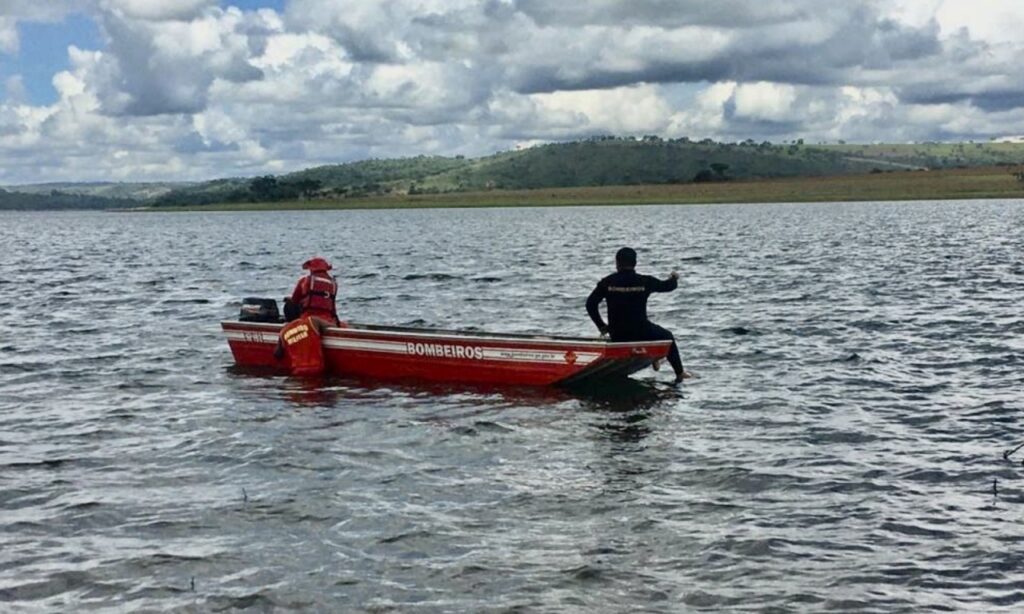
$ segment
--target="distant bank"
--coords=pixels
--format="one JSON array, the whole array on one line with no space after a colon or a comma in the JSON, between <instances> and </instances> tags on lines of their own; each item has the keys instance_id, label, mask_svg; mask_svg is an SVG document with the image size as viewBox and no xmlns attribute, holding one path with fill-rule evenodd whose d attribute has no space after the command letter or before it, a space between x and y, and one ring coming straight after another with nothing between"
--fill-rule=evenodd
<instances>
[{"instance_id":1,"label":"distant bank","mask_svg":"<svg viewBox=\"0 0 1024 614\"><path fill-rule=\"evenodd\" d=\"M597 137L581 141L545 144L476 158L433 156L365 160L315 167L276 176L238 177L191 183L151 183L41 184L0 188L0 209L119 209L132 208L221 210L542 205L813 201L830 200L887 200L1019 197L1024 191L1024 143L934 143L883 145L809 145L799 141L781 144L762 142L719 143L711 140L665 139L651 136L640 138Z\"/></svg>"},{"instance_id":2,"label":"distant bank","mask_svg":"<svg viewBox=\"0 0 1024 614\"><path fill-rule=\"evenodd\" d=\"M145 209L152 211L241 211L274 210L373 209L611 205L814 202L1002 199L1024 199L1024 182L1008 168L1000 166L935 170L905 170L855 175L739 180L719 182L672 184L472 191L435 194L393 194L332 200L299 200L258 203L233 203L196 206L162 206Z\"/></svg>"}]
</instances>

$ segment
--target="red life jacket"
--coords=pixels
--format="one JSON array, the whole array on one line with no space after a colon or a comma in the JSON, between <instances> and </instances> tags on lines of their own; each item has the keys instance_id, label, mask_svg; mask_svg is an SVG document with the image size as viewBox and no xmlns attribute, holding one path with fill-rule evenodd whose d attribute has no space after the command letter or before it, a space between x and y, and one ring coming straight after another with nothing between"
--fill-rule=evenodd
<instances>
[{"instance_id":1,"label":"red life jacket","mask_svg":"<svg viewBox=\"0 0 1024 614\"><path fill-rule=\"evenodd\" d=\"M289 364L292 376L312 376L322 374L326 368L321 339L318 329L309 316L304 316L285 325L280 331L280 341L284 348Z\"/></svg>"},{"instance_id":2,"label":"red life jacket","mask_svg":"<svg viewBox=\"0 0 1024 614\"><path fill-rule=\"evenodd\" d=\"M309 273L306 278L306 291L300 303L303 312L312 311L326 313L334 314L336 309L335 304L338 287L334 278L327 273L318 271Z\"/></svg>"}]
</instances>

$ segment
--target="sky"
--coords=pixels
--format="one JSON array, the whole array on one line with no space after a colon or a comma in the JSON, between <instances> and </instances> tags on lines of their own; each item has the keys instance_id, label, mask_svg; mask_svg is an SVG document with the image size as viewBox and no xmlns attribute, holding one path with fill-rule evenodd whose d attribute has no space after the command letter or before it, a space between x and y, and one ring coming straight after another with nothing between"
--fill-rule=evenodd
<instances>
[{"instance_id":1,"label":"sky","mask_svg":"<svg viewBox=\"0 0 1024 614\"><path fill-rule=\"evenodd\" d=\"M723 141L890 142L986 140L1024 135L1024 2L1017 0L588 0L580 3L563 0L0 0L0 185L65 181L180 181L280 173L322 164L419 155L481 155L542 143L602 135L707 138Z\"/></svg>"}]
</instances>

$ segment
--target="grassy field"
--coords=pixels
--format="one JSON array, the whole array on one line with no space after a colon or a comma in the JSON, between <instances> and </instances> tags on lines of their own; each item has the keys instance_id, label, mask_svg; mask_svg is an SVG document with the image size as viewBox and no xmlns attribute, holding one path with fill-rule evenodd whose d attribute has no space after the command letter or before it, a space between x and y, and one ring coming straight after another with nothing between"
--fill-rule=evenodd
<instances>
[{"instance_id":1,"label":"grassy field","mask_svg":"<svg viewBox=\"0 0 1024 614\"><path fill-rule=\"evenodd\" d=\"M246 203L184 207L158 207L150 210L175 211L310 210L321 209L389 209L412 208L668 204L930 200L1006 198L1024 198L1024 183L1013 175L1021 169L1002 167L977 168L924 171L902 171L856 175L703 183L520 190L496 190L439 194L377 196L373 197L265 203Z\"/></svg>"}]
</instances>

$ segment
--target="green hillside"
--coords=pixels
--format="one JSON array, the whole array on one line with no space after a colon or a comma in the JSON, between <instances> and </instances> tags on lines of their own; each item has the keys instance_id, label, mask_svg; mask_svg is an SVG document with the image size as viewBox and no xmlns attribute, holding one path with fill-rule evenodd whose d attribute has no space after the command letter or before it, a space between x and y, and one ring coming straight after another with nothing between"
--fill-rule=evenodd
<instances>
[{"instance_id":1,"label":"green hillside","mask_svg":"<svg viewBox=\"0 0 1024 614\"><path fill-rule=\"evenodd\" d=\"M56 192L63 194L72 194L119 199L129 199L137 201L151 200L169 192L174 189L181 189L193 184L182 182L157 182L137 183L115 182L95 182L81 183L63 182L61 183L51 183L7 186L7 190L12 192L47 195Z\"/></svg>"},{"instance_id":2,"label":"green hillside","mask_svg":"<svg viewBox=\"0 0 1024 614\"><path fill-rule=\"evenodd\" d=\"M186 206L239 203L315 201L332 202L346 199L397 195L448 194L494 190L519 190L615 186L719 183L737 180L835 176L929 169L968 168L1024 165L1024 143L808 144L799 141L781 144L763 142L719 143L711 140L663 139L655 136L618 138L608 136L573 142L549 144L477 158L429 156L382 160L377 159L316 167L278 176L222 179L194 184L52 184L12 187L0 201L0 208L59 208L122 207L127 205ZM76 205L73 195L81 197Z\"/></svg>"},{"instance_id":3,"label":"green hillside","mask_svg":"<svg viewBox=\"0 0 1024 614\"><path fill-rule=\"evenodd\" d=\"M296 182L307 181L318 182L323 189L337 191L343 194L350 192L376 192L383 186L393 185L400 182L422 182L431 177L438 176L467 166L472 163L461 156L454 158L435 156L418 156L411 158L380 160L371 160L338 165L321 166L281 176L279 180L285 182Z\"/></svg>"},{"instance_id":4,"label":"green hillside","mask_svg":"<svg viewBox=\"0 0 1024 614\"><path fill-rule=\"evenodd\" d=\"M136 207L140 205L140 201L128 199L110 198L98 196L65 193L57 191L52 191L46 194L14 192L0 189L0 210L61 210L84 209L110 209Z\"/></svg>"},{"instance_id":5,"label":"green hillside","mask_svg":"<svg viewBox=\"0 0 1024 614\"><path fill-rule=\"evenodd\" d=\"M717 143L713 141L665 140L652 136L641 139L605 137L575 142L551 144L474 159L418 156L413 158L367 161L319 167L276 177L212 182L174 191L156 200L157 205L207 204L217 202L263 202L301 199L361 197L394 193L441 193L493 189L524 189L724 181L734 179L829 175L870 172L874 165L837 152L792 145L746 142L738 144Z\"/></svg>"},{"instance_id":6,"label":"green hillside","mask_svg":"<svg viewBox=\"0 0 1024 614\"><path fill-rule=\"evenodd\" d=\"M872 160L885 165L900 167L905 166L934 169L964 167L1015 165L1024 164L1024 143L922 143L920 144L845 144L812 146L810 149L825 151L856 159Z\"/></svg>"},{"instance_id":7,"label":"green hillside","mask_svg":"<svg viewBox=\"0 0 1024 614\"><path fill-rule=\"evenodd\" d=\"M183 205L358 198L395 194L440 194L472 191L699 183L752 179L835 176L908 170L1024 164L1024 145L1003 143L934 143L899 145L806 145L801 141L783 144L763 142L720 143L707 139L697 142L684 139L667 140L650 136L641 138L598 137L582 141L550 144L478 158L425 156L387 160L373 160L317 167L281 176L212 182L174 191L154 201L159 205Z\"/></svg>"},{"instance_id":8,"label":"green hillside","mask_svg":"<svg viewBox=\"0 0 1024 614\"><path fill-rule=\"evenodd\" d=\"M652 136L641 140L608 138L540 146L520 151L503 153L476 160L468 166L433 176L417 186L420 190L442 192L493 188L510 189L680 183L737 179L828 175L869 172L871 165L829 151L748 141L740 144L727 144L710 141L664 140Z\"/></svg>"}]
</instances>

